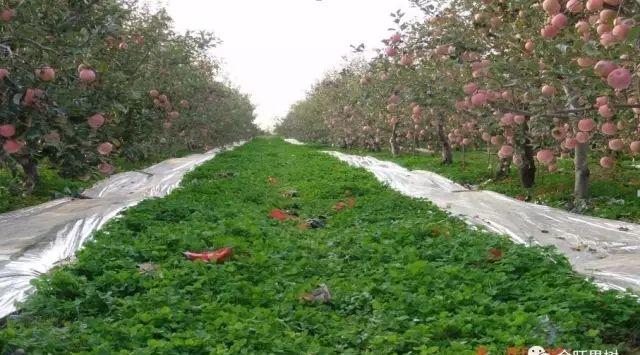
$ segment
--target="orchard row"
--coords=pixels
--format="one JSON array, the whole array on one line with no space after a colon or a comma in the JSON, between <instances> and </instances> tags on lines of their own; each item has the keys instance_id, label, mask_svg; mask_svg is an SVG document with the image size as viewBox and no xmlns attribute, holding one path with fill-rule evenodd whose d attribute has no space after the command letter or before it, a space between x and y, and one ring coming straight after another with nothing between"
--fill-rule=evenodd
<instances>
[{"instance_id":1,"label":"orchard row","mask_svg":"<svg viewBox=\"0 0 640 355\"><path fill-rule=\"evenodd\" d=\"M296 104L278 127L279 133L303 140L337 144L344 147L359 146L379 151L386 143L393 154L423 146L432 149L441 149L444 163L452 163L452 149L486 149L501 160L497 176L503 176L512 164L518 167L523 185L528 188L534 185L536 168L542 166L552 172L556 170L556 158L574 158L576 173L575 198L588 198L589 156L594 154L604 168L615 168L617 160L640 153L639 82L637 78L639 4L633 1L609 0L454 0L437 8L425 1L413 0L414 5L424 10L425 21L405 21L401 12L393 14L395 27L376 57L368 61L354 60L340 72L330 74L315 86L306 99Z\"/></svg>"},{"instance_id":2,"label":"orchard row","mask_svg":"<svg viewBox=\"0 0 640 355\"><path fill-rule=\"evenodd\" d=\"M175 33L171 27L171 20L164 11L151 12L135 3L108 0L87 2L51 1L10 1L0 3L0 28L3 34L0 45L0 166L10 169L16 176L22 175L28 192L38 183L38 164L45 161L66 176L87 178L96 172L109 175L115 171L119 160L141 161L150 156L169 156L183 150L200 150L250 137L256 134L257 129L253 124L253 107L246 96L225 84L215 81L219 66L209 53L219 41L209 33Z\"/></svg>"}]
</instances>

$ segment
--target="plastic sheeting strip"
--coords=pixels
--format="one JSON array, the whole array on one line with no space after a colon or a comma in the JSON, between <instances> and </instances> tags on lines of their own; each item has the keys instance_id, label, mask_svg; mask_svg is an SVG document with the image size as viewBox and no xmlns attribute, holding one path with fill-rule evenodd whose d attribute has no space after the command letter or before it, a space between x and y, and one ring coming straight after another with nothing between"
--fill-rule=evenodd
<instances>
[{"instance_id":1,"label":"plastic sheeting strip","mask_svg":"<svg viewBox=\"0 0 640 355\"><path fill-rule=\"evenodd\" d=\"M392 188L410 197L429 199L437 206L463 219L470 224L484 227L490 231L509 236L515 242L524 244L553 245L568 258L576 271L589 277L593 277L595 283L604 288L640 291L640 225L636 224L581 215L546 206L524 202L490 191L472 191L446 178L432 172L416 170L410 171L396 164L369 157L350 155L328 150L327 153L355 167L363 168L374 174L377 179Z\"/></svg>"},{"instance_id":2,"label":"plastic sheeting strip","mask_svg":"<svg viewBox=\"0 0 640 355\"><path fill-rule=\"evenodd\" d=\"M196 154L181 158L169 159L144 170L120 173L99 182L91 188L83 192L84 199L63 198L40 205L0 215L0 317L4 317L16 310L15 303L24 300L32 290L30 283L32 279L48 271L62 261L73 259L75 253L94 232L125 209L135 205L146 198L161 197L168 194L179 185L184 175L199 165L216 156L219 152L237 147L245 143L241 142L225 147L215 149L203 154Z\"/></svg>"},{"instance_id":3,"label":"plastic sheeting strip","mask_svg":"<svg viewBox=\"0 0 640 355\"><path fill-rule=\"evenodd\" d=\"M303 145L305 144L295 139L284 139L285 142L295 145Z\"/></svg>"}]
</instances>

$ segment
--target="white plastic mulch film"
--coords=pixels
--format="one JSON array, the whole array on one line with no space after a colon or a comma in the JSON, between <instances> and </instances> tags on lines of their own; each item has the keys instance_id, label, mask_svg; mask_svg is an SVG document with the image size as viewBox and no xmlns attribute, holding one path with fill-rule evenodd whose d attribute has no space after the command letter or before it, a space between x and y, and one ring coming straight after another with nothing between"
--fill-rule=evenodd
<instances>
[{"instance_id":1,"label":"white plastic mulch film","mask_svg":"<svg viewBox=\"0 0 640 355\"><path fill-rule=\"evenodd\" d=\"M243 142L216 149L203 154L196 154L181 158L170 159L140 171L126 172L114 175L83 192L84 199L63 198L40 205L0 215L0 318L5 316L16 310L15 303L24 300L32 289L30 281L59 264L72 259L75 253L94 232L125 209L135 205L146 198L161 197L166 195L179 185L185 174L206 161L211 159L223 150L232 149L243 144Z\"/></svg>"},{"instance_id":2,"label":"white plastic mulch film","mask_svg":"<svg viewBox=\"0 0 640 355\"><path fill-rule=\"evenodd\" d=\"M553 245L568 258L577 272L593 278L600 287L622 290L630 288L636 291L640 290L640 225L636 224L581 215L546 206L523 202L491 191L473 191L431 172L418 170L410 171L396 164L369 157L350 155L332 151L327 153L355 167L363 168L374 174L377 179L394 189L408 196L428 199L441 208L462 218L470 224L482 226L491 231L509 236L515 242L524 244Z\"/></svg>"},{"instance_id":3,"label":"white plastic mulch film","mask_svg":"<svg viewBox=\"0 0 640 355\"><path fill-rule=\"evenodd\" d=\"M304 143L299 141L295 139L284 139L285 142L295 145L304 145Z\"/></svg>"}]
</instances>

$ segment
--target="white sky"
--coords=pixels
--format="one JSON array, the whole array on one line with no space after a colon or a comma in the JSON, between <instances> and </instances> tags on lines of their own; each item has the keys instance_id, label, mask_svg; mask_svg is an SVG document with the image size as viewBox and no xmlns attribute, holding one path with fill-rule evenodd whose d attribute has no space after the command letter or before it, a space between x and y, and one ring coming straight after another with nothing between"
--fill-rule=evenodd
<instances>
[{"instance_id":1,"label":"white sky","mask_svg":"<svg viewBox=\"0 0 640 355\"><path fill-rule=\"evenodd\" d=\"M408 0L230 0L223 1L211 0L150 0L165 6L173 18L177 29L206 30L213 32L225 42L212 54L224 60L224 76L251 96L252 101L257 107L257 123L264 128L271 126L275 117L286 115L290 105L303 97L308 88L327 71L339 67L343 61L342 57L351 53L350 45L365 43L368 49L382 46L380 41L390 35L388 28L393 25L390 13L401 9L412 16L419 15L418 10L411 8Z\"/></svg>"}]
</instances>

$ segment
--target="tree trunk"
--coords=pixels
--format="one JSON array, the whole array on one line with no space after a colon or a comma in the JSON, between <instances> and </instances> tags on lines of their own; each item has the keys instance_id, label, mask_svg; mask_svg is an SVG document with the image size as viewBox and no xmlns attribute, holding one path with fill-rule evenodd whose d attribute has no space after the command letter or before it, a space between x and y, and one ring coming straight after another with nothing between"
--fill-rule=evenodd
<instances>
[{"instance_id":1,"label":"tree trunk","mask_svg":"<svg viewBox=\"0 0 640 355\"><path fill-rule=\"evenodd\" d=\"M496 180L500 180L508 176L512 159L508 158L500 158L500 162L498 168L496 172Z\"/></svg>"},{"instance_id":2,"label":"tree trunk","mask_svg":"<svg viewBox=\"0 0 640 355\"><path fill-rule=\"evenodd\" d=\"M373 149L375 152L379 152L381 151L380 140L378 136L372 138Z\"/></svg>"},{"instance_id":3,"label":"tree trunk","mask_svg":"<svg viewBox=\"0 0 640 355\"><path fill-rule=\"evenodd\" d=\"M346 147L347 150L351 150L353 146L353 141L350 139L345 139L345 143Z\"/></svg>"},{"instance_id":4,"label":"tree trunk","mask_svg":"<svg viewBox=\"0 0 640 355\"><path fill-rule=\"evenodd\" d=\"M588 151L589 147L587 142L583 144L577 144L575 148L575 156L574 160L575 170L574 198L576 202L589 198L589 181L590 171L588 167ZM576 207L580 205L575 202Z\"/></svg>"},{"instance_id":5,"label":"tree trunk","mask_svg":"<svg viewBox=\"0 0 640 355\"><path fill-rule=\"evenodd\" d=\"M528 125L526 122L522 125L522 129L525 137L522 148L523 152L522 159L522 164L519 168L519 173L522 186L527 189L531 189L534 185L535 181L536 168L535 164L533 147L532 147L530 139L528 135Z\"/></svg>"},{"instance_id":6,"label":"tree trunk","mask_svg":"<svg viewBox=\"0 0 640 355\"><path fill-rule=\"evenodd\" d=\"M462 148L462 168L463 170L467 167L465 165L466 163L466 154L465 145L462 145L461 150Z\"/></svg>"},{"instance_id":7,"label":"tree trunk","mask_svg":"<svg viewBox=\"0 0 640 355\"><path fill-rule=\"evenodd\" d=\"M397 125L393 123L392 128L391 137L389 141L392 155L396 158L399 154L399 150L397 145L396 132Z\"/></svg>"},{"instance_id":8,"label":"tree trunk","mask_svg":"<svg viewBox=\"0 0 640 355\"><path fill-rule=\"evenodd\" d=\"M24 173L26 177L25 184L25 189L27 194L31 194L39 183L40 182L39 177L37 165L33 160L28 157L20 158L20 165L22 166Z\"/></svg>"},{"instance_id":9,"label":"tree trunk","mask_svg":"<svg viewBox=\"0 0 640 355\"><path fill-rule=\"evenodd\" d=\"M438 123L437 131L439 139L442 144L442 164L448 165L453 163L453 156L450 144L449 144L447 136L445 135L443 126L441 122Z\"/></svg>"},{"instance_id":10,"label":"tree trunk","mask_svg":"<svg viewBox=\"0 0 640 355\"><path fill-rule=\"evenodd\" d=\"M578 143L575 148L574 169L575 173L574 192L574 206L582 206L581 202L589 197L589 180L590 172L588 166L588 143L582 144ZM577 97L567 85L563 85L563 89L567 98L568 107L570 110L574 109L578 106L576 101Z\"/></svg>"},{"instance_id":11,"label":"tree trunk","mask_svg":"<svg viewBox=\"0 0 640 355\"><path fill-rule=\"evenodd\" d=\"M4 161L2 157L0 157L0 168L5 168L9 170L11 174L12 178L16 178L19 176L19 172L17 167L15 164L5 160Z\"/></svg>"}]
</instances>

